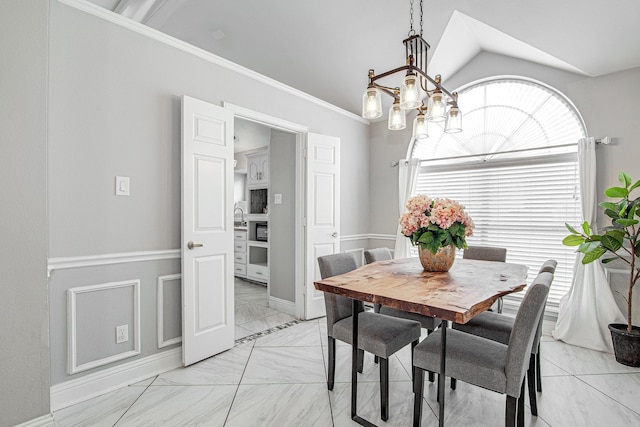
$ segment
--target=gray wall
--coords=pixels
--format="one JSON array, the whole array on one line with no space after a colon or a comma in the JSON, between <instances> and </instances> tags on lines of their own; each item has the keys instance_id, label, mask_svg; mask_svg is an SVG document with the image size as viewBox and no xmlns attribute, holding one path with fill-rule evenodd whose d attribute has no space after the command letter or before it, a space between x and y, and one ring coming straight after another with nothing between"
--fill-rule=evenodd
<instances>
[{"instance_id":1,"label":"gray wall","mask_svg":"<svg viewBox=\"0 0 640 427\"><path fill-rule=\"evenodd\" d=\"M270 145L269 219L269 262L270 266L269 295L275 297L295 303L295 271L294 267L295 255L295 219L296 187L295 171L296 159L296 138L293 134L272 129ZM282 194L282 204L274 204L275 194Z\"/></svg>"},{"instance_id":2,"label":"gray wall","mask_svg":"<svg viewBox=\"0 0 640 427\"><path fill-rule=\"evenodd\" d=\"M49 193L49 256L53 258L178 249L180 244L180 97L184 94L219 105L226 101L309 127L311 131L341 137L343 186L357 191L342 190L342 234L366 233L368 229L368 125L199 58L193 55L60 3L51 2L50 64ZM159 275L180 273L180 266L178 260L169 262L158 261L136 262L120 266L99 266L56 271L52 277L50 290L52 329L52 382L56 384L102 369L98 368L70 376L66 373L66 292L70 287L105 283L116 280L141 280L142 358L161 351L157 344L156 299L155 282ZM131 177L131 196L118 198L114 194L114 178L117 174ZM106 340L113 340L114 324L100 325ZM78 340L90 340L86 333ZM106 346L101 354L112 351ZM107 366L132 361L128 359Z\"/></svg>"},{"instance_id":3,"label":"gray wall","mask_svg":"<svg viewBox=\"0 0 640 427\"><path fill-rule=\"evenodd\" d=\"M48 2L33 0L3 0L0 4L0 131L0 249L0 322L1 326L0 365L0 426L9 426L21 423L49 413L49 332L46 271L47 251L46 182L47 105Z\"/></svg>"}]
</instances>

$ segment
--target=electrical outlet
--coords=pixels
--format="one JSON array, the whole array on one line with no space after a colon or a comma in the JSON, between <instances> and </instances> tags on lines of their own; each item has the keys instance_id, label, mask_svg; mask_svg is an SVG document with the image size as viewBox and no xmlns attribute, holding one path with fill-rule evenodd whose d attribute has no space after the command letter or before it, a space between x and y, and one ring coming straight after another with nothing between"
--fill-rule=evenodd
<instances>
[{"instance_id":1,"label":"electrical outlet","mask_svg":"<svg viewBox=\"0 0 640 427\"><path fill-rule=\"evenodd\" d=\"M128 340L128 325L122 325L116 327L116 342L117 344L127 342Z\"/></svg>"}]
</instances>

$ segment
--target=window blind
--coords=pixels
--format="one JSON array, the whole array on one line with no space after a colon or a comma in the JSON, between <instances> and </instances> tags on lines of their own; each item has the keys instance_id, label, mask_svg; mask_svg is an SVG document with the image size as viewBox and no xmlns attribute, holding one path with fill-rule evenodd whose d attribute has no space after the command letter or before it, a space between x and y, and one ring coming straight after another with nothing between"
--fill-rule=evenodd
<instances>
[{"instance_id":1,"label":"window blind","mask_svg":"<svg viewBox=\"0 0 640 427\"><path fill-rule=\"evenodd\" d=\"M569 289L573 274L573 267L576 256L575 248L563 246L562 240L567 234L565 222L577 226L581 220L578 166L576 154L563 154L517 161L494 162L490 164L458 165L446 167L430 167L426 161L420 169L415 192L433 197L444 197L453 199L463 204L476 224L474 235L467 239L469 245L499 246L507 248L507 262L523 264L529 267L527 283L531 283L543 263L549 259L557 260L558 264L548 299L547 308L548 313L557 313L559 300ZM508 295L505 299L505 305L518 305L525 292ZM463 256L460 250L458 256Z\"/></svg>"}]
</instances>

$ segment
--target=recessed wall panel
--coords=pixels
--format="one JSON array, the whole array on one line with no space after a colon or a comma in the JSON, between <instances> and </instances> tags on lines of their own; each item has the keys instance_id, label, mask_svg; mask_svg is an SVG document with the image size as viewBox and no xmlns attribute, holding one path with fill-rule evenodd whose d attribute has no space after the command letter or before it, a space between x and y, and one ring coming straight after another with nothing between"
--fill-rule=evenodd
<instances>
[{"instance_id":1,"label":"recessed wall panel","mask_svg":"<svg viewBox=\"0 0 640 427\"><path fill-rule=\"evenodd\" d=\"M225 168L226 159L197 156L195 160L194 171L196 175L194 181L196 184L194 199L195 208L194 231L212 231L225 229L225 218L227 210L225 192L226 183Z\"/></svg>"},{"instance_id":2,"label":"recessed wall panel","mask_svg":"<svg viewBox=\"0 0 640 427\"><path fill-rule=\"evenodd\" d=\"M194 132L193 139L196 141L223 146L225 145L224 130L225 123L208 117L198 115L194 115Z\"/></svg>"},{"instance_id":3,"label":"recessed wall panel","mask_svg":"<svg viewBox=\"0 0 640 427\"><path fill-rule=\"evenodd\" d=\"M195 334L203 333L219 327L225 326L227 322L227 314L225 306L226 296L226 289L224 282L226 272L225 267L225 255L216 255L212 256L194 258L195 285L194 304L196 308L195 315Z\"/></svg>"},{"instance_id":4,"label":"recessed wall panel","mask_svg":"<svg viewBox=\"0 0 640 427\"><path fill-rule=\"evenodd\" d=\"M314 161L316 162L329 164L334 165L336 160L335 151L335 147L329 146L324 146L316 145L314 151Z\"/></svg>"},{"instance_id":5,"label":"recessed wall panel","mask_svg":"<svg viewBox=\"0 0 640 427\"><path fill-rule=\"evenodd\" d=\"M333 194L335 194L335 174L327 174L317 173L313 176L316 195L317 194L328 195L314 205L315 210L314 214L315 226L334 226L335 222L335 218L334 199Z\"/></svg>"}]
</instances>

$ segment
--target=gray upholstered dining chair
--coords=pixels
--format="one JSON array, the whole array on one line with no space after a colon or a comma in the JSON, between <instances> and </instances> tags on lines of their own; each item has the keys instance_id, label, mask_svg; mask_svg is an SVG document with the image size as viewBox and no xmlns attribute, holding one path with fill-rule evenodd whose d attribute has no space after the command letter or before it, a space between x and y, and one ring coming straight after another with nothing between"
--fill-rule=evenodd
<instances>
[{"instance_id":1,"label":"gray upholstered dining chair","mask_svg":"<svg viewBox=\"0 0 640 427\"><path fill-rule=\"evenodd\" d=\"M448 330L446 340L446 360L445 375L506 395L505 425L509 427L516 425L516 418L518 426L524 426L524 379L527 368L527 360L530 356L539 322L543 314L545 304L553 277L548 271L538 275L528 289L517 313L509 339L508 345L454 329ZM439 371L441 350L441 329L426 338L415 347L413 360L414 414L414 426L420 426L423 400L423 370ZM439 376L438 381L444 381L444 377Z\"/></svg>"},{"instance_id":2,"label":"gray upholstered dining chair","mask_svg":"<svg viewBox=\"0 0 640 427\"><path fill-rule=\"evenodd\" d=\"M427 329L428 334L437 328L441 323L440 319L435 318L416 313L409 312L394 308L383 306L379 304L374 304L374 312L383 314L388 316L392 316L416 321L420 323L422 328ZM392 260L391 251L385 247L383 248L379 248L367 250L364 251L365 262L369 264L376 261ZM429 371L429 379L432 383L434 379L434 374Z\"/></svg>"},{"instance_id":3,"label":"gray upholstered dining chair","mask_svg":"<svg viewBox=\"0 0 640 427\"><path fill-rule=\"evenodd\" d=\"M470 246L463 250L463 259L469 259L489 261L502 262L506 262L507 249L502 247L480 246ZM499 298L496 303L496 309L498 313L502 313L503 307L503 299Z\"/></svg>"},{"instance_id":4,"label":"gray upholstered dining chair","mask_svg":"<svg viewBox=\"0 0 640 427\"><path fill-rule=\"evenodd\" d=\"M419 341L420 335L420 324L411 320L401 319L370 312L363 311L363 306L361 301L358 305L358 348L373 354L379 358L380 366L381 419L387 421L389 413L389 369L388 360L390 356L410 343L413 349ZM328 389L332 390L334 385L335 371L335 339L339 340L352 345L352 299L330 293L325 293L324 297L327 317L328 347ZM318 257L319 268L322 279L346 273L357 268L356 261L352 254L342 253Z\"/></svg>"},{"instance_id":5,"label":"gray upholstered dining chair","mask_svg":"<svg viewBox=\"0 0 640 427\"><path fill-rule=\"evenodd\" d=\"M465 324L452 324L453 329L458 330L505 344L509 342L514 323L514 319L508 316L492 312L484 312L475 317ZM531 411L533 415L537 415L537 401L535 389L537 384L538 391L541 391L540 340L542 332L543 317L542 315L538 323L530 357L529 366L527 373L527 381ZM539 274L546 272L554 274L557 264L557 260L547 260L539 270Z\"/></svg>"}]
</instances>

